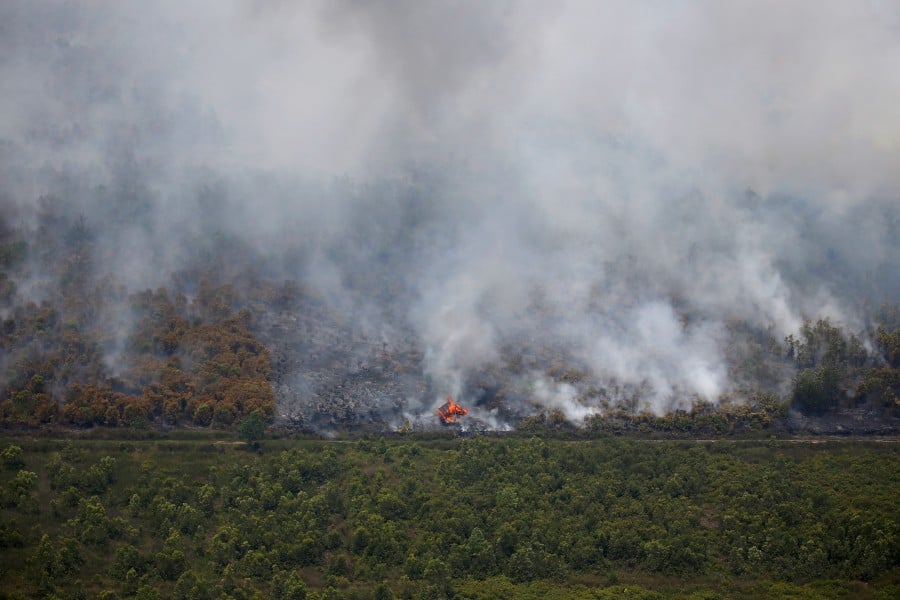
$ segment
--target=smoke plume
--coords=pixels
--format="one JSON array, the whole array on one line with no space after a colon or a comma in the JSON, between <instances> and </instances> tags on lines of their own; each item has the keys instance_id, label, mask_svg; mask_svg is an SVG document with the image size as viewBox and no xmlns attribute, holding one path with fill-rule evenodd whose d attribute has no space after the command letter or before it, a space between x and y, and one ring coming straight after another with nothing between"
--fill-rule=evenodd
<instances>
[{"instance_id":1,"label":"smoke plume","mask_svg":"<svg viewBox=\"0 0 900 600\"><path fill-rule=\"evenodd\" d=\"M734 322L782 340L809 317L825 316L858 330L865 325L867 307L900 298L900 169L900 12L894 2L567 2L277 1L9 2L0 5L0 196L6 226L36 233L49 209L85 221L95 236L94 270L132 291L174 285L172 277L213 254L221 280L239 287L257 279L298 282L321 305L294 307L336 333L332 359L323 333L284 342L285 366L277 390L284 414L313 410L331 389L316 365L344 365L341 380L370 377L381 353L414 357L419 373L371 391L371 403L386 418L429 411L446 394L457 395L488 423L552 407L574 420L619 404L660 413L741 392L729 353ZM48 284L35 264L18 281L19 300L38 300ZM503 398L487 392L502 383Z\"/></svg>"}]
</instances>

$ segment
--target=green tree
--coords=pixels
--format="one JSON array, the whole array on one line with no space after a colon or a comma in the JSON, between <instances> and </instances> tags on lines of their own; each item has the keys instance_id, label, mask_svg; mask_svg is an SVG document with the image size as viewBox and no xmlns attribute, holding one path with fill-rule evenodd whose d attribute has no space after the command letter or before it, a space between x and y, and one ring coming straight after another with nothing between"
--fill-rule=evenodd
<instances>
[{"instance_id":1,"label":"green tree","mask_svg":"<svg viewBox=\"0 0 900 600\"><path fill-rule=\"evenodd\" d=\"M258 411L254 411L251 415L243 420L238 427L238 435L250 444L254 446L258 445L258 441L263 438L265 424L262 416Z\"/></svg>"},{"instance_id":2,"label":"green tree","mask_svg":"<svg viewBox=\"0 0 900 600\"><path fill-rule=\"evenodd\" d=\"M802 370L794 377L792 398L793 404L803 412L809 414L820 415L836 407L844 393L841 387L841 373L838 367L821 365L815 368Z\"/></svg>"},{"instance_id":3,"label":"green tree","mask_svg":"<svg viewBox=\"0 0 900 600\"><path fill-rule=\"evenodd\" d=\"M22 449L16 445L9 445L0 452L0 463L2 463L3 467L9 469L18 469L24 466L24 461L22 458Z\"/></svg>"},{"instance_id":4,"label":"green tree","mask_svg":"<svg viewBox=\"0 0 900 600\"><path fill-rule=\"evenodd\" d=\"M274 598L277 600L305 600L307 596L306 587L300 575L295 571L279 572L273 579L274 589Z\"/></svg>"}]
</instances>

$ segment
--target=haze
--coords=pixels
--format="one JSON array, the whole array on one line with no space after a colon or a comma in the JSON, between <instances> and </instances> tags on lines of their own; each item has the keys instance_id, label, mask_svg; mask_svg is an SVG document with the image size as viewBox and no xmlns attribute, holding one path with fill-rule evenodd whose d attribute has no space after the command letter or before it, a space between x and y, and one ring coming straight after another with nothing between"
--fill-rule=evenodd
<instances>
[{"instance_id":1,"label":"haze","mask_svg":"<svg viewBox=\"0 0 900 600\"><path fill-rule=\"evenodd\" d=\"M232 262L220 276L236 286L247 285L247 271L313 288L353 331L390 350L412 335L422 350L423 387L410 386L401 398L378 398L398 418L427 410L448 393L475 404L472 377L504 362L510 348L535 359L509 378L509 402L522 402L521 411L559 407L573 421L603 408L579 398L577 386L551 380L541 367L557 355L589 373L614 403L634 400L656 413L742 393L728 357L735 323L781 340L808 318L827 317L856 331L864 331L870 306L900 300L900 10L894 2L636 2L204 1L80 2L7 0L0 7L0 204L8 227L34 229L43 202L55 197L69 216L81 215L98 235L98 269L133 291L172 285L172 274L191 266L206 239L226 234L247 262ZM298 369L278 384L281 413L310 408L317 394L315 381ZM17 284L20 296L40 300L52 285L34 268ZM473 406L475 416L504 428L501 415Z\"/></svg>"}]
</instances>

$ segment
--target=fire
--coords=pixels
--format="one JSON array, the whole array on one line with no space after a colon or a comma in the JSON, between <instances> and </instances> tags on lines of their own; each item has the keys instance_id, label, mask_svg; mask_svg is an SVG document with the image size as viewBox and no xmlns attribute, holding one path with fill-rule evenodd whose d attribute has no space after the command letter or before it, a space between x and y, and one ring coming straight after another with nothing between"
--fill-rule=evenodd
<instances>
[{"instance_id":1,"label":"fire","mask_svg":"<svg viewBox=\"0 0 900 600\"><path fill-rule=\"evenodd\" d=\"M450 395L448 396L446 402L437 409L437 413L439 416L443 425L448 425L454 423L455 416L463 416L467 414L468 410L455 403Z\"/></svg>"}]
</instances>

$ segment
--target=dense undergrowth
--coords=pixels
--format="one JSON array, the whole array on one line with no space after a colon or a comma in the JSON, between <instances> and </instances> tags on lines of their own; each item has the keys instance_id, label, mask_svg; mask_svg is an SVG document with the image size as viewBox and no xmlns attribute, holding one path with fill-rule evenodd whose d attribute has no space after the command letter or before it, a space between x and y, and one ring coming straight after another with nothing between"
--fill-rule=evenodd
<instances>
[{"instance_id":1,"label":"dense undergrowth","mask_svg":"<svg viewBox=\"0 0 900 600\"><path fill-rule=\"evenodd\" d=\"M143 440L12 438L2 444L2 499L0 541L0 594L7 597L346 598L424 598L800 597L895 597L900 589L900 524L898 517L897 447L895 443L822 441L745 441L689 442L616 439L576 441L533 437L323 440L288 438L263 440L256 450L226 437L193 434Z\"/></svg>"}]
</instances>

